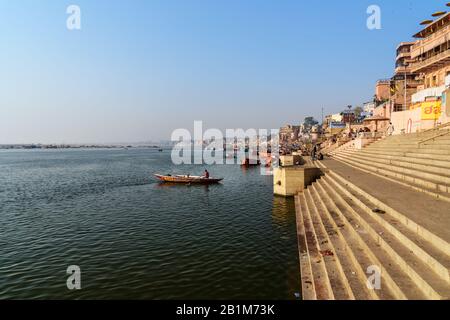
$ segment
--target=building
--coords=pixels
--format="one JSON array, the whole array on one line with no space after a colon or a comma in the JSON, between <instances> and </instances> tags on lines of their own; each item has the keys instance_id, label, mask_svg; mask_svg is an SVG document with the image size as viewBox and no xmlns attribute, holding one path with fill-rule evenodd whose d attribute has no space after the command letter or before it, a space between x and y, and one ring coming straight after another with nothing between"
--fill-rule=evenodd
<instances>
[{"instance_id":1,"label":"building","mask_svg":"<svg viewBox=\"0 0 450 320\"><path fill-rule=\"evenodd\" d=\"M395 73L391 80L390 84L391 92L390 91L393 112L408 110L410 105L411 105L412 95L417 92L417 88L422 84L422 82L418 74L412 72L411 65L412 61L411 56L411 49L415 42L403 42L398 45L396 54Z\"/></svg>"},{"instance_id":2,"label":"building","mask_svg":"<svg viewBox=\"0 0 450 320\"><path fill-rule=\"evenodd\" d=\"M368 116L373 116L374 111L376 107L376 103L373 101L369 102L367 102L363 104L363 112Z\"/></svg>"},{"instance_id":3,"label":"building","mask_svg":"<svg viewBox=\"0 0 450 320\"><path fill-rule=\"evenodd\" d=\"M410 69L414 73L420 74L424 81L423 86L419 89L426 89L436 87L444 86L446 76L450 74L450 11L429 24L413 36L418 39L411 48L411 58L413 62Z\"/></svg>"},{"instance_id":4,"label":"building","mask_svg":"<svg viewBox=\"0 0 450 320\"><path fill-rule=\"evenodd\" d=\"M382 80L378 80L376 84L375 93L375 99L380 103L384 102L390 99L390 79L384 79Z\"/></svg>"},{"instance_id":5,"label":"building","mask_svg":"<svg viewBox=\"0 0 450 320\"><path fill-rule=\"evenodd\" d=\"M324 126L326 127L330 127L333 123L342 123L343 117L339 112L338 114L334 114L325 116L324 122Z\"/></svg>"},{"instance_id":6,"label":"building","mask_svg":"<svg viewBox=\"0 0 450 320\"><path fill-rule=\"evenodd\" d=\"M410 74L416 74L416 79L419 83L416 88L415 93L411 94L411 101L406 111L392 113L391 118L395 128L395 134L415 132L430 129L438 125L450 122L450 114L447 96L449 89L445 82L450 83L450 13L442 12L437 12L434 16L436 20L426 20L421 23L422 29L413 36L417 40L411 45L403 46L400 51L401 55L406 61L410 61L408 65ZM410 59L408 57L407 49L404 47L409 47L410 53ZM399 98L393 103L397 104ZM396 76L400 78L401 74Z\"/></svg>"},{"instance_id":7,"label":"building","mask_svg":"<svg viewBox=\"0 0 450 320\"><path fill-rule=\"evenodd\" d=\"M299 137L300 133L300 126L287 125L281 128L280 129L279 134L280 138L280 142L283 142L288 143L297 141Z\"/></svg>"},{"instance_id":8,"label":"building","mask_svg":"<svg viewBox=\"0 0 450 320\"><path fill-rule=\"evenodd\" d=\"M342 122L346 123L344 124L350 123L354 123L356 120L357 119L356 114L354 110L348 109L350 110L345 110L341 113L342 117Z\"/></svg>"}]
</instances>

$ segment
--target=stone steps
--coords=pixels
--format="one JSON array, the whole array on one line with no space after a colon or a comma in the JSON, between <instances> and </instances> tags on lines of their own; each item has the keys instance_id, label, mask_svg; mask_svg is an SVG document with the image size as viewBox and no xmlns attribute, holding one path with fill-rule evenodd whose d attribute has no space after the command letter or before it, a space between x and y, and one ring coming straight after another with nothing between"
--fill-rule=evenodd
<instances>
[{"instance_id":1,"label":"stone steps","mask_svg":"<svg viewBox=\"0 0 450 320\"><path fill-rule=\"evenodd\" d=\"M434 179L444 182L442 183L450 184L450 162L445 162L441 164L447 167L444 167L430 164L430 161L425 164L421 164L413 161L406 157L392 157L388 158L384 156L375 155L371 154L369 157L366 152L359 152L348 150L341 153L342 155L346 155L352 157L350 158L365 160L369 159L374 162L381 164L385 164L390 166L394 166L402 168L406 168L419 171L422 173L430 173L430 179Z\"/></svg>"},{"instance_id":2,"label":"stone steps","mask_svg":"<svg viewBox=\"0 0 450 320\"><path fill-rule=\"evenodd\" d=\"M322 226L326 229L330 239L332 239L334 247L339 249L332 252L334 258L338 256L342 262L341 267L348 272L340 279L344 283L346 278L356 297L361 300L395 299L395 298L386 287L379 292L369 289L366 284L367 278L366 271L373 263L364 250L361 250L359 244L353 240L354 235L348 231L341 228L342 222L335 215L334 211L329 211L325 201L318 195L321 207L320 211L323 216L320 219ZM310 259L309 265L320 264L326 263L323 260L320 262ZM303 267L302 270L302 288L305 287L304 281L310 282L309 277L303 278ZM305 202L306 194L303 198L301 195L297 197L299 203ZM310 300L320 300L319 294L317 294ZM304 212L307 210L306 205L300 206ZM303 294L303 300L309 300L307 295ZM345 287L336 289L339 292L346 289ZM317 204L315 201L311 204L317 208ZM315 272L311 272L312 276L316 278ZM325 281L321 277L320 281ZM315 279L314 283L319 281ZM303 212L302 216L306 215ZM319 219L315 214L316 219Z\"/></svg>"},{"instance_id":3,"label":"stone steps","mask_svg":"<svg viewBox=\"0 0 450 320\"><path fill-rule=\"evenodd\" d=\"M386 138L386 140L401 140L406 138L409 139L417 139L421 140L434 137L440 135L446 136L446 135L450 134L450 130L446 128L444 129L436 130L432 130L428 132L414 133L407 134L403 135L396 135Z\"/></svg>"},{"instance_id":4,"label":"stone steps","mask_svg":"<svg viewBox=\"0 0 450 320\"><path fill-rule=\"evenodd\" d=\"M303 194L296 197L297 206L301 208L303 223L308 231L304 233L313 240L305 241L313 248L309 257L313 277L320 275L319 287L327 288L328 294L321 294L322 297L344 300L353 299L444 299L450 298L450 278L449 274L450 256L450 247L448 243L396 211L390 208L333 172L328 172L325 176L308 187ZM366 272L370 266L379 266L382 275L381 290L370 290L366 284L369 276ZM384 214L375 213L372 210L381 206ZM323 256L323 252L334 253ZM321 278L327 274L328 280ZM308 300L308 295L303 294L304 298ZM315 299L322 299L316 294ZM304 281L302 268L302 283Z\"/></svg>"},{"instance_id":5,"label":"stone steps","mask_svg":"<svg viewBox=\"0 0 450 320\"><path fill-rule=\"evenodd\" d=\"M405 152L396 150L376 149L364 149L360 152L371 154L377 154L395 156L402 156L410 158L414 158L444 161L446 162L450 161L450 155L436 155L427 153L411 152Z\"/></svg>"},{"instance_id":6,"label":"stone steps","mask_svg":"<svg viewBox=\"0 0 450 320\"><path fill-rule=\"evenodd\" d=\"M353 168L385 179L402 185L407 187L413 190L421 192L446 202L450 202L450 197L448 193L439 191L436 189L432 189L425 187L420 179L400 174L386 170L381 169L370 166L360 164L347 159L339 159L339 157L335 156L334 159L343 163Z\"/></svg>"},{"instance_id":7,"label":"stone steps","mask_svg":"<svg viewBox=\"0 0 450 320\"><path fill-rule=\"evenodd\" d=\"M367 149L363 149L360 153L365 155L369 158L375 157L376 158L391 160L395 160L409 162L422 165L437 167L445 168L450 169L450 155L447 160L437 160L418 157L414 156L411 154L406 155L400 152L396 153L382 152L375 152Z\"/></svg>"},{"instance_id":8,"label":"stone steps","mask_svg":"<svg viewBox=\"0 0 450 320\"><path fill-rule=\"evenodd\" d=\"M308 191L301 195L301 200L305 205L304 224L310 228L310 231L313 235L316 246L315 251L315 255L311 255L311 263L313 266L318 265L318 266L326 269L326 273L330 282L326 284L329 292L329 299L333 298L337 300L350 300L354 299L353 292L346 277L341 263L338 257L324 255L323 252L336 252L336 249L330 241L322 222L315 207L313 199Z\"/></svg>"},{"instance_id":9,"label":"stone steps","mask_svg":"<svg viewBox=\"0 0 450 320\"><path fill-rule=\"evenodd\" d=\"M304 207L304 202L300 201L297 196L295 201L296 213L296 221L299 256L300 268L302 291L302 296L304 300L317 300L317 295L314 283L314 276L312 272L311 261L308 248L308 243L306 239L306 232L303 220L303 213L306 209Z\"/></svg>"},{"instance_id":10,"label":"stone steps","mask_svg":"<svg viewBox=\"0 0 450 320\"><path fill-rule=\"evenodd\" d=\"M362 226L377 243L381 247L382 247L400 268L404 272L408 275L426 296L433 299L442 299L450 297L450 279L449 275L450 259L448 255L437 250L432 243L427 243L418 235L394 223L399 223L394 219L389 221L372 211L373 205L368 203L361 202L344 188L335 180L330 177L326 177L323 182L328 186L329 190L338 190L339 197L342 205L351 213L357 224Z\"/></svg>"},{"instance_id":11,"label":"stone steps","mask_svg":"<svg viewBox=\"0 0 450 320\"><path fill-rule=\"evenodd\" d=\"M421 187L432 192L436 192L440 195L446 195L450 197L450 178L447 176L441 176L430 173L398 166L390 165L386 166L386 164L360 156L343 154L334 155L334 158L358 167L393 178L402 180Z\"/></svg>"},{"instance_id":12,"label":"stone steps","mask_svg":"<svg viewBox=\"0 0 450 320\"><path fill-rule=\"evenodd\" d=\"M396 151L414 153L423 153L439 155L445 155L449 156L450 155L450 151L447 146L447 148L443 148L442 146L438 146L434 149L435 148L428 148L427 146L415 147L410 147L403 145L382 145L374 144L367 147L367 150Z\"/></svg>"},{"instance_id":13,"label":"stone steps","mask_svg":"<svg viewBox=\"0 0 450 320\"><path fill-rule=\"evenodd\" d=\"M401 184L410 188L414 190L422 192L434 197L435 197L444 201L450 202L450 197L448 192L440 191L439 187L446 188L446 186L442 186L420 178L421 177L405 175L388 170L383 169L358 163L348 159L344 159L337 156L333 158L344 163L353 168L358 169L364 172L370 173L375 175L397 183Z\"/></svg>"},{"instance_id":14,"label":"stone steps","mask_svg":"<svg viewBox=\"0 0 450 320\"><path fill-rule=\"evenodd\" d=\"M320 247L310 216L310 211L304 193L300 201L300 205L302 212L303 223L305 230L305 237L310 259L311 271L314 276L313 278L316 295L318 300L334 300L334 295L331 286L330 277L328 276L328 272L322 259L322 255L320 253Z\"/></svg>"},{"instance_id":15,"label":"stone steps","mask_svg":"<svg viewBox=\"0 0 450 320\"><path fill-rule=\"evenodd\" d=\"M422 226L422 224L429 218L425 216L418 218L416 217L417 222L410 219L410 218L388 206L381 201L350 182L337 174L330 171L327 173L336 180L341 182L341 185L345 185L348 191L355 197L355 201L361 202L370 208L371 205L375 206L380 209L383 210L395 220L394 224L398 226L398 221L404 227L417 234L426 241L431 243L438 250L448 256L450 255L450 243L437 236ZM327 169L320 162L319 163L320 167Z\"/></svg>"},{"instance_id":16,"label":"stone steps","mask_svg":"<svg viewBox=\"0 0 450 320\"><path fill-rule=\"evenodd\" d=\"M329 259L335 262L336 273L340 275L342 284L342 288L332 289L339 293L345 289L349 300L358 299L358 300L375 299L379 298L374 292L369 290L365 284L365 273L358 261L350 249L345 239L341 234L335 231L337 227L333 219L330 220L330 215L326 208L321 205L320 199L316 196L316 192L313 188L304 193L309 197L314 209L312 215L316 232L320 235L321 241L322 252L330 252L334 255L328 255ZM339 295L335 294L336 299Z\"/></svg>"}]
</instances>

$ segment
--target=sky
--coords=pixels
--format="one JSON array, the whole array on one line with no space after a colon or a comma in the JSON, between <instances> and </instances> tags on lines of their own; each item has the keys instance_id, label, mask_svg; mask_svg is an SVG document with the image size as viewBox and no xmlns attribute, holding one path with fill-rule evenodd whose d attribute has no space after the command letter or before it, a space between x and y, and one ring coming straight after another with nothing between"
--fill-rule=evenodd
<instances>
[{"instance_id":1,"label":"sky","mask_svg":"<svg viewBox=\"0 0 450 320\"><path fill-rule=\"evenodd\" d=\"M397 45L402 41L410 41L414 33L420 30L419 22L430 17L433 12L447 9L444 0L348 0L342 1L262 0L0 0L0 144L17 143L107 143L169 140L173 130L180 128L192 129L194 120L203 121L204 128L257 128L274 129L286 124L300 124L307 115L321 120L323 107L325 114L340 112L348 105L359 105L372 99L376 80L390 77L393 73ZM68 30L66 8L73 3L81 8L81 30ZM374 4L381 8L381 30L368 30L366 23L368 6Z\"/></svg>"}]
</instances>

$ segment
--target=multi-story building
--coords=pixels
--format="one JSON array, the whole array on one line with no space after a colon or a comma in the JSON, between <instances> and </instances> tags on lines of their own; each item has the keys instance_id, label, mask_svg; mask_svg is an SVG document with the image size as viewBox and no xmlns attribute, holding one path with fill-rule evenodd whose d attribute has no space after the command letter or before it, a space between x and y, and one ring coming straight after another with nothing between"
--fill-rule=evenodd
<instances>
[{"instance_id":1,"label":"multi-story building","mask_svg":"<svg viewBox=\"0 0 450 320\"><path fill-rule=\"evenodd\" d=\"M401 67L402 62L406 62L404 72L416 75L415 79L419 81L416 92L411 95L411 102L408 108L403 112L393 112L390 117L396 131L395 134L404 132L407 133L430 129L444 123L450 122L450 105L447 101L448 87L446 87L446 81L450 75L450 13L444 12L437 12L433 16L436 20L426 20L421 23L422 29L413 36L417 40L411 45L410 43L399 46L398 64L397 67ZM399 82L401 78L401 69L397 70L400 74L395 75ZM396 98L395 105L398 103L399 98ZM399 96L401 94L400 90L397 90ZM412 79L411 75L411 80L407 80L408 85ZM410 54L407 52L409 47Z\"/></svg>"},{"instance_id":2,"label":"multi-story building","mask_svg":"<svg viewBox=\"0 0 450 320\"><path fill-rule=\"evenodd\" d=\"M300 126L297 126L287 125L285 126L280 128L279 134L281 143L282 142L286 142L286 143L290 142L294 142L298 140L300 133Z\"/></svg>"},{"instance_id":3,"label":"multi-story building","mask_svg":"<svg viewBox=\"0 0 450 320\"><path fill-rule=\"evenodd\" d=\"M418 39L411 47L411 57L413 61L411 68L411 72L420 74L424 81L419 90L437 87L444 86L446 76L450 74L450 11L429 24L413 36Z\"/></svg>"},{"instance_id":4,"label":"multi-story building","mask_svg":"<svg viewBox=\"0 0 450 320\"><path fill-rule=\"evenodd\" d=\"M411 103L411 96L417 92L417 88L423 83L417 73L412 72L411 63L412 63L411 54L411 49L415 42L401 42L397 48L396 62L395 67L395 73L391 80L391 98L394 112L399 111L408 110Z\"/></svg>"}]
</instances>

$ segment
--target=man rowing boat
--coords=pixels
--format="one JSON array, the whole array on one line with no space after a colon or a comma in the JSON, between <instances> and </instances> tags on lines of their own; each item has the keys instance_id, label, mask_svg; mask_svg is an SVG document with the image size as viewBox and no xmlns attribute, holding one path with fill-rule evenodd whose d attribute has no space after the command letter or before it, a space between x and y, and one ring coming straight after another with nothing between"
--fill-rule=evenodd
<instances>
[{"instance_id":1,"label":"man rowing boat","mask_svg":"<svg viewBox=\"0 0 450 320\"><path fill-rule=\"evenodd\" d=\"M204 176L203 176L205 179L209 179L210 175L207 169L205 169Z\"/></svg>"}]
</instances>

